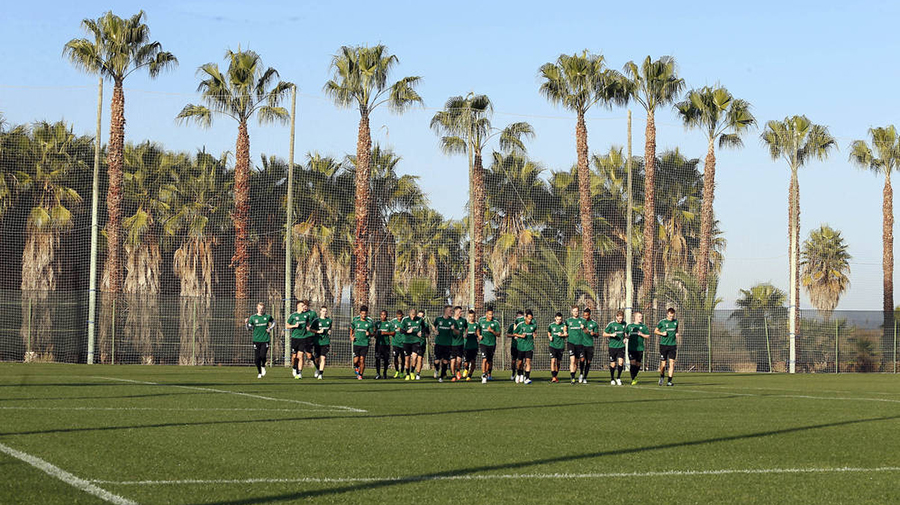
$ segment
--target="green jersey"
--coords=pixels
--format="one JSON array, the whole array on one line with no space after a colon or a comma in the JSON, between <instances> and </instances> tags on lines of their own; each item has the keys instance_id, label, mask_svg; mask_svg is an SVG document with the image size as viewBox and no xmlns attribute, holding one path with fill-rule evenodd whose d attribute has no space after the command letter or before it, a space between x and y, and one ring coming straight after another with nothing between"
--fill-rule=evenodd
<instances>
[{"instance_id":1,"label":"green jersey","mask_svg":"<svg viewBox=\"0 0 900 505\"><path fill-rule=\"evenodd\" d=\"M599 337L600 329L599 324L595 321L591 319L582 320L585 321L583 337L584 342L583 346L594 346L594 338Z\"/></svg>"},{"instance_id":2,"label":"green jersey","mask_svg":"<svg viewBox=\"0 0 900 505\"><path fill-rule=\"evenodd\" d=\"M397 347L402 347L405 341L405 337L401 330L402 327L400 319L395 318L390 321L392 328L392 330L394 333L391 338L391 342L392 346Z\"/></svg>"},{"instance_id":3,"label":"green jersey","mask_svg":"<svg viewBox=\"0 0 900 505\"><path fill-rule=\"evenodd\" d=\"M453 336L451 342L451 346L459 346L464 345L465 342L468 323L466 319L461 317L453 320L456 324L457 332Z\"/></svg>"},{"instance_id":4,"label":"green jersey","mask_svg":"<svg viewBox=\"0 0 900 505\"><path fill-rule=\"evenodd\" d=\"M313 331L322 330L322 333L314 333L315 343L320 346L326 345L330 345L330 332L333 324L331 318L317 318L310 323L310 330Z\"/></svg>"},{"instance_id":5,"label":"green jersey","mask_svg":"<svg viewBox=\"0 0 900 505\"><path fill-rule=\"evenodd\" d=\"M355 346L369 346L370 338L374 333L375 323L371 318L367 317L363 319L356 315L351 322L351 328L354 337L353 344Z\"/></svg>"},{"instance_id":6,"label":"green jersey","mask_svg":"<svg viewBox=\"0 0 900 505\"><path fill-rule=\"evenodd\" d=\"M392 321L380 321L380 320L375 323L375 343L379 346L389 346L391 334L394 331Z\"/></svg>"},{"instance_id":7,"label":"green jersey","mask_svg":"<svg viewBox=\"0 0 900 505\"><path fill-rule=\"evenodd\" d=\"M644 352L645 339L638 334L650 335L650 331L648 327L642 323L638 324L633 323L628 325L625 330L625 331L628 336L628 350L631 351Z\"/></svg>"},{"instance_id":8,"label":"green jersey","mask_svg":"<svg viewBox=\"0 0 900 505\"><path fill-rule=\"evenodd\" d=\"M501 332L500 323L496 320L489 321L486 319L481 319L478 324L478 328L482 337L481 344L487 346L496 346L496 338Z\"/></svg>"},{"instance_id":9,"label":"green jersey","mask_svg":"<svg viewBox=\"0 0 900 505\"><path fill-rule=\"evenodd\" d=\"M568 342L574 345L584 345L584 332L585 320L579 317L570 317L565 322L568 334Z\"/></svg>"},{"instance_id":10,"label":"green jersey","mask_svg":"<svg viewBox=\"0 0 900 505\"><path fill-rule=\"evenodd\" d=\"M458 329L456 321L451 318L438 317L434 321L434 325L433 325L437 332L435 339L435 345L448 346L452 344L454 330Z\"/></svg>"},{"instance_id":11,"label":"green jersey","mask_svg":"<svg viewBox=\"0 0 900 505\"><path fill-rule=\"evenodd\" d=\"M608 324L604 330L604 333L615 335L612 337L608 337L608 345L610 349L624 348L625 346L624 338L626 333L626 328L624 324L613 321Z\"/></svg>"},{"instance_id":12,"label":"green jersey","mask_svg":"<svg viewBox=\"0 0 900 505\"><path fill-rule=\"evenodd\" d=\"M507 330L507 336L511 337L516 331L517 326L525 320L524 316L519 316L515 318L514 322L510 324ZM518 343L518 339L513 338L511 341L511 349L517 349Z\"/></svg>"},{"instance_id":13,"label":"green jersey","mask_svg":"<svg viewBox=\"0 0 900 505\"><path fill-rule=\"evenodd\" d=\"M547 330L551 337L549 346L554 349L564 349L566 343L564 334L566 330L565 323L558 324L554 323L550 323Z\"/></svg>"},{"instance_id":14,"label":"green jersey","mask_svg":"<svg viewBox=\"0 0 900 505\"><path fill-rule=\"evenodd\" d=\"M309 327L316 318L316 313L312 311L301 312L293 312L288 318L287 323L291 325L297 324L298 326L291 331L291 339L299 339L308 338L314 334L309 330Z\"/></svg>"},{"instance_id":15,"label":"green jersey","mask_svg":"<svg viewBox=\"0 0 900 505\"><path fill-rule=\"evenodd\" d=\"M677 346L677 339L676 335L678 332L679 324L676 318L671 321L664 319L658 323L657 328L660 331L665 333L665 336L660 337L659 345L672 346Z\"/></svg>"},{"instance_id":16,"label":"green jersey","mask_svg":"<svg viewBox=\"0 0 900 505\"><path fill-rule=\"evenodd\" d=\"M534 334L537 329L537 325L533 320L530 324L523 321L516 326L515 334L519 335L523 335L523 337L516 338L518 351L534 351Z\"/></svg>"},{"instance_id":17,"label":"green jersey","mask_svg":"<svg viewBox=\"0 0 900 505\"><path fill-rule=\"evenodd\" d=\"M420 344L424 342L424 338L419 336L419 333L422 332L422 319L418 318L419 317L413 318L405 317L401 323L401 330L404 336L404 343L413 344L420 343Z\"/></svg>"},{"instance_id":18,"label":"green jersey","mask_svg":"<svg viewBox=\"0 0 900 505\"><path fill-rule=\"evenodd\" d=\"M270 341L269 326L274 320L272 316L267 314L261 315L253 314L248 320L247 326L252 332L252 340L256 343L264 343Z\"/></svg>"},{"instance_id":19,"label":"green jersey","mask_svg":"<svg viewBox=\"0 0 900 505\"><path fill-rule=\"evenodd\" d=\"M478 341L477 336L478 322L470 322L466 321L466 325L465 344L465 349L478 349Z\"/></svg>"}]
</instances>

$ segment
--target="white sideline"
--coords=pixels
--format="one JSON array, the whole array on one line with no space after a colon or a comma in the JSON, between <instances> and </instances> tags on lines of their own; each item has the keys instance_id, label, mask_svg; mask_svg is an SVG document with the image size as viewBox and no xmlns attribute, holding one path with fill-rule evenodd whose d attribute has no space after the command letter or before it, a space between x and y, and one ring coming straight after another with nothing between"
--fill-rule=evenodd
<instances>
[{"instance_id":1,"label":"white sideline","mask_svg":"<svg viewBox=\"0 0 900 505\"><path fill-rule=\"evenodd\" d=\"M119 378L94 376L89 378L123 382L148 385L163 386L194 390L209 392L230 394L264 400L293 403L307 406L323 408L360 413L367 413L368 411L347 406L333 405L326 405L292 399L270 397L248 393L210 388L160 383Z\"/></svg>"},{"instance_id":2,"label":"white sideline","mask_svg":"<svg viewBox=\"0 0 900 505\"><path fill-rule=\"evenodd\" d=\"M76 488L93 495L105 501L118 505L138 505L133 501L105 490L95 485L90 481L82 479L51 464L35 456L19 451L0 443L0 451L6 454L22 461Z\"/></svg>"},{"instance_id":3,"label":"white sideline","mask_svg":"<svg viewBox=\"0 0 900 505\"><path fill-rule=\"evenodd\" d=\"M662 477L772 474L841 473L884 472L899 472L900 467L857 468L853 467L833 467L831 468L780 468L697 470L642 472L582 473L555 473L456 475L435 475L400 477L353 477L339 478L317 477L287 478L216 479L208 480L191 479L185 480L158 480L124 481L96 480L90 481L99 484L128 485L207 485L273 483L348 483L446 481L536 479L584 479Z\"/></svg>"},{"instance_id":4,"label":"white sideline","mask_svg":"<svg viewBox=\"0 0 900 505\"><path fill-rule=\"evenodd\" d=\"M157 411L161 412L165 411L182 412L277 412L298 413L297 409L238 408L166 408L144 407L55 407L48 406L46 407L34 406L0 406L0 410L34 410L57 411ZM330 408L328 409L304 409L299 412L335 412L337 409Z\"/></svg>"},{"instance_id":5,"label":"white sideline","mask_svg":"<svg viewBox=\"0 0 900 505\"><path fill-rule=\"evenodd\" d=\"M750 397L769 398L782 398L805 399L833 401L865 401L887 403L900 403L900 400L883 398L845 397L827 397L807 395L787 394L770 394L748 393L742 393L730 390L725 387L721 387L714 391L694 389L676 388L678 392L724 395L730 395ZM663 388L648 386L632 386L633 388L647 390L659 390ZM744 390L753 389L736 387L732 389ZM666 391L670 390L666 387Z\"/></svg>"}]
</instances>

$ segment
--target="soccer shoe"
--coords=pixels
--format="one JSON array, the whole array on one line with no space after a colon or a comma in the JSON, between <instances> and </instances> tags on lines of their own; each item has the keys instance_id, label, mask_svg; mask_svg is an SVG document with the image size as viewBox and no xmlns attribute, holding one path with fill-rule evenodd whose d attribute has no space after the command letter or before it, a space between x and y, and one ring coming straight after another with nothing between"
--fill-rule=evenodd
<instances>
[{"instance_id":1,"label":"soccer shoe","mask_svg":"<svg viewBox=\"0 0 900 505\"><path fill-rule=\"evenodd\" d=\"M466 368L462 373L462 377L464 378L468 378L468 371Z\"/></svg>"},{"instance_id":2,"label":"soccer shoe","mask_svg":"<svg viewBox=\"0 0 900 505\"><path fill-rule=\"evenodd\" d=\"M635 379L631 381L631 385L634 386L638 384L638 381Z\"/></svg>"},{"instance_id":3,"label":"soccer shoe","mask_svg":"<svg viewBox=\"0 0 900 505\"><path fill-rule=\"evenodd\" d=\"M532 384L532 380L529 378L523 381L524 384Z\"/></svg>"},{"instance_id":4,"label":"soccer shoe","mask_svg":"<svg viewBox=\"0 0 900 505\"><path fill-rule=\"evenodd\" d=\"M675 385L670 381L668 382L667 382L666 386L670 387Z\"/></svg>"},{"instance_id":5,"label":"soccer shoe","mask_svg":"<svg viewBox=\"0 0 900 505\"><path fill-rule=\"evenodd\" d=\"M465 379L465 381L469 382L470 380L471 382L471 376L467 376Z\"/></svg>"},{"instance_id":6,"label":"soccer shoe","mask_svg":"<svg viewBox=\"0 0 900 505\"><path fill-rule=\"evenodd\" d=\"M318 380L323 380L323 376L324 375L320 374L316 377L317 379Z\"/></svg>"},{"instance_id":7,"label":"soccer shoe","mask_svg":"<svg viewBox=\"0 0 900 505\"><path fill-rule=\"evenodd\" d=\"M297 370L292 368L291 370L292 376L292 377L296 378L297 376Z\"/></svg>"},{"instance_id":8,"label":"soccer shoe","mask_svg":"<svg viewBox=\"0 0 900 505\"><path fill-rule=\"evenodd\" d=\"M357 375L357 380L363 380L363 378L361 374L359 375Z\"/></svg>"},{"instance_id":9,"label":"soccer shoe","mask_svg":"<svg viewBox=\"0 0 900 505\"><path fill-rule=\"evenodd\" d=\"M614 386L616 385L616 381L615 380L612 380L611 379L610 384Z\"/></svg>"},{"instance_id":10,"label":"soccer shoe","mask_svg":"<svg viewBox=\"0 0 900 505\"><path fill-rule=\"evenodd\" d=\"M622 382L621 379L616 379L616 385L618 386L622 386Z\"/></svg>"},{"instance_id":11,"label":"soccer shoe","mask_svg":"<svg viewBox=\"0 0 900 505\"><path fill-rule=\"evenodd\" d=\"M393 376L394 379L397 379L399 377L400 373L400 371L395 371L395 374Z\"/></svg>"},{"instance_id":12,"label":"soccer shoe","mask_svg":"<svg viewBox=\"0 0 900 505\"><path fill-rule=\"evenodd\" d=\"M486 384L488 381L487 377L486 376L482 376L481 382L482 384Z\"/></svg>"},{"instance_id":13,"label":"soccer shoe","mask_svg":"<svg viewBox=\"0 0 900 505\"><path fill-rule=\"evenodd\" d=\"M376 374L376 377L375 375L374 380L380 380L382 377L380 375Z\"/></svg>"},{"instance_id":14,"label":"soccer shoe","mask_svg":"<svg viewBox=\"0 0 900 505\"><path fill-rule=\"evenodd\" d=\"M574 378L571 379L571 384L574 385L576 384L576 379Z\"/></svg>"},{"instance_id":15,"label":"soccer shoe","mask_svg":"<svg viewBox=\"0 0 900 505\"><path fill-rule=\"evenodd\" d=\"M658 382L659 387L664 385L664 379L662 378L660 378Z\"/></svg>"},{"instance_id":16,"label":"soccer shoe","mask_svg":"<svg viewBox=\"0 0 900 505\"><path fill-rule=\"evenodd\" d=\"M314 378L318 378L318 377L320 374L318 370L314 370Z\"/></svg>"},{"instance_id":17,"label":"soccer shoe","mask_svg":"<svg viewBox=\"0 0 900 505\"><path fill-rule=\"evenodd\" d=\"M266 374L266 369L263 367L261 370L261 375L264 377Z\"/></svg>"},{"instance_id":18,"label":"soccer shoe","mask_svg":"<svg viewBox=\"0 0 900 505\"><path fill-rule=\"evenodd\" d=\"M488 381L493 381L493 379L492 375L488 375L487 377Z\"/></svg>"},{"instance_id":19,"label":"soccer shoe","mask_svg":"<svg viewBox=\"0 0 900 505\"><path fill-rule=\"evenodd\" d=\"M457 371L455 376L457 380L461 380L463 378L462 374L458 371Z\"/></svg>"},{"instance_id":20,"label":"soccer shoe","mask_svg":"<svg viewBox=\"0 0 900 505\"><path fill-rule=\"evenodd\" d=\"M451 382L455 382L454 383L459 381L460 379L456 378L458 377L455 377L455 376L451 378Z\"/></svg>"},{"instance_id":21,"label":"soccer shoe","mask_svg":"<svg viewBox=\"0 0 900 505\"><path fill-rule=\"evenodd\" d=\"M434 378L437 379L439 378L439 375L437 371L435 371L434 374Z\"/></svg>"},{"instance_id":22,"label":"soccer shoe","mask_svg":"<svg viewBox=\"0 0 900 505\"><path fill-rule=\"evenodd\" d=\"M299 380L301 379L301 375L297 374L294 374L294 378L295 380Z\"/></svg>"},{"instance_id":23,"label":"soccer shoe","mask_svg":"<svg viewBox=\"0 0 900 505\"><path fill-rule=\"evenodd\" d=\"M443 383L443 379L444 378L440 377L437 379L439 383Z\"/></svg>"},{"instance_id":24,"label":"soccer shoe","mask_svg":"<svg viewBox=\"0 0 900 505\"><path fill-rule=\"evenodd\" d=\"M257 378L260 379L262 378L262 374L260 373L259 372Z\"/></svg>"},{"instance_id":25,"label":"soccer shoe","mask_svg":"<svg viewBox=\"0 0 900 505\"><path fill-rule=\"evenodd\" d=\"M420 374L416 374L415 379L416 380L421 380L421 378Z\"/></svg>"},{"instance_id":26,"label":"soccer shoe","mask_svg":"<svg viewBox=\"0 0 900 505\"><path fill-rule=\"evenodd\" d=\"M517 381L517 376L514 371L511 375L511 381Z\"/></svg>"},{"instance_id":27,"label":"soccer shoe","mask_svg":"<svg viewBox=\"0 0 900 505\"><path fill-rule=\"evenodd\" d=\"M360 374L360 371L358 367L354 367L355 374L358 375Z\"/></svg>"},{"instance_id":28,"label":"soccer shoe","mask_svg":"<svg viewBox=\"0 0 900 505\"><path fill-rule=\"evenodd\" d=\"M413 378L412 377L410 374L408 374L406 375L404 380L409 381Z\"/></svg>"},{"instance_id":29,"label":"soccer shoe","mask_svg":"<svg viewBox=\"0 0 900 505\"><path fill-rule=\"evenodd\" d=\"M558 383L559 381L557 377L553 377L551 380L552 383Z\"/></svg>"}]
</instances>

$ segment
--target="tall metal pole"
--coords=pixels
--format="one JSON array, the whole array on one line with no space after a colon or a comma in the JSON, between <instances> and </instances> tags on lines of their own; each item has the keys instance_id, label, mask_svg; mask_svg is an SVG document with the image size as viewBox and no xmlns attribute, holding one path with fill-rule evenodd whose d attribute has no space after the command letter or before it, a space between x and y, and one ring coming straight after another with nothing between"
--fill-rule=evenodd
<instances>
[{"instance_id":1,"label":"tall metal pole","mask_svg":"<svg viewBox=\"0 0 900 505\"><path fill-rule=\"evenodd\" d=\"M284 316L286 322L291 312L292 243L293 207L294 152L296 107L296 85L292 85L290 136L289 144L286 221L284 297ZM290 366L290 332L285 323L284 351L285 366Z\"/></svg>"},{"instance_id":2,"label":"tall metal pole","mask_svg":"<svg viewBox=\"0 0 900 505\"><path fill-rule=\"evenodd\" d=\"M471 125L472 118L470 116L470 125L468 134L467 151L469 170L469 217L470 221L469 226L470 243L469 252L469 307L475 309L475 293L476 277L475 264L476 252L475 233L474 176L474 151L473 138L474 134Z\"/></svg>"},{"instance_id":3,"label":"tall metal pole","mask_svg":"<svg viewBox=\"0 0 900 505\"><path fill-rule=\"evenodd\" d=\"M103 89L103 76L98 78L98 93L95 146L92 188L91 213L90 269L89 280L89 294L88 335L87 364L93 364L94 358L96 324L97 270L98 242L99 225L98 220L99 182L101 140Z\"/></svg>"},{"instance_id":4,"label":"tall metal pole","mask_svg":"<svg viewBox=\"0 0 900 505\"><path fill-rule=\"evenodd\" d=\"M633 319L632 316L634 297L633 274L632 270L633 260L632 232L633 222L632 216L633 200L632 148L632 115L630 110L628 110L627 123L627 159L626 163L627 175L627 198L626 221L626 245L625 288L626 294L625 313L626 321L630 323Z\"/></svg>"}]
</instances>

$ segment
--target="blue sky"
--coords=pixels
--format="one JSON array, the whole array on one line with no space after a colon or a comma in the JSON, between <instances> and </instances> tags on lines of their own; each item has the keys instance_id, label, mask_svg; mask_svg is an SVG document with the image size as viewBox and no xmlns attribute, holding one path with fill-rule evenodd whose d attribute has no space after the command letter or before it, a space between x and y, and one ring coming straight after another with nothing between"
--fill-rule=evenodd
<instances>
[{"instance_id":1,"label":"blue sky","mask_svg":"<svg viewBox=\"0 0 900 505\"><path fill-rule=\"evenodd\" d=\"M213 153L234 149L236 126L220 119L208 130L176 125L173 118L185 103L197 101L195 68L209 61L222 64L225 48L249 47L299 87L296 159L310 151L339 156L355 151L358 112L336 109L321 93L332 54L342 45L385 43L400 59L396 77L420 74L426 107L400 116L379 109L372 118L373 138L403 156L400 171L417 175L433 206L447 216L462 217L466 200L465 159L443 157L427 122L448 97L473 91L489 95L496 106L495 125L522 120L531 122L538 136L529 145L530 155L550 169L566 169L575 161L573 116L547 103L538 93L537 67L561 54L586 49L604 54L610 67L620 69L626 61L667 54L674 56L689 88L720 83L751 104L759 123L799 113L829 127L840 147L826 163L814 162L800 172L802 236L825 222L843 231L853 257L851 287L838 309L881 309L881 179L848 164L849 143L865 136L868 128L897 122L899 108L892 96L898 73L896 23L900 9L894 2L787 2L643 3L568 2L557 10L545 3L428 2L269 2L185 1L148 3L116 2L115 12L123 17L144 8L153 38L178 57L181 66L153 81L139 74L126 81L127 141L158 140L168 148L192 151L203 146ZM10 123L66 118L80 134L92 132L96 102L95 78L79 72L61 57L62 46L81 33L79 22L109 10L109 3L85 2L15 2L5 5L0 25L2 75L0 79L0 109ZM718 154L716 211L728 243L719 293L731 307L740 289L765 280L787 288L787 169L783 162L772 162L758 141L759 130L745 136L745 149ZM625 143L626 109L597 109L588 114L589 146L594 153ZM703 158L706 145L700 133L685 130L669 108L657 113L658 151L678 146L688 156ZM264 153L287 157L288 128L251 126L252 158ZM633 106L635 155L643 153L644 112Z\"/></svg>"}]
</instances>

